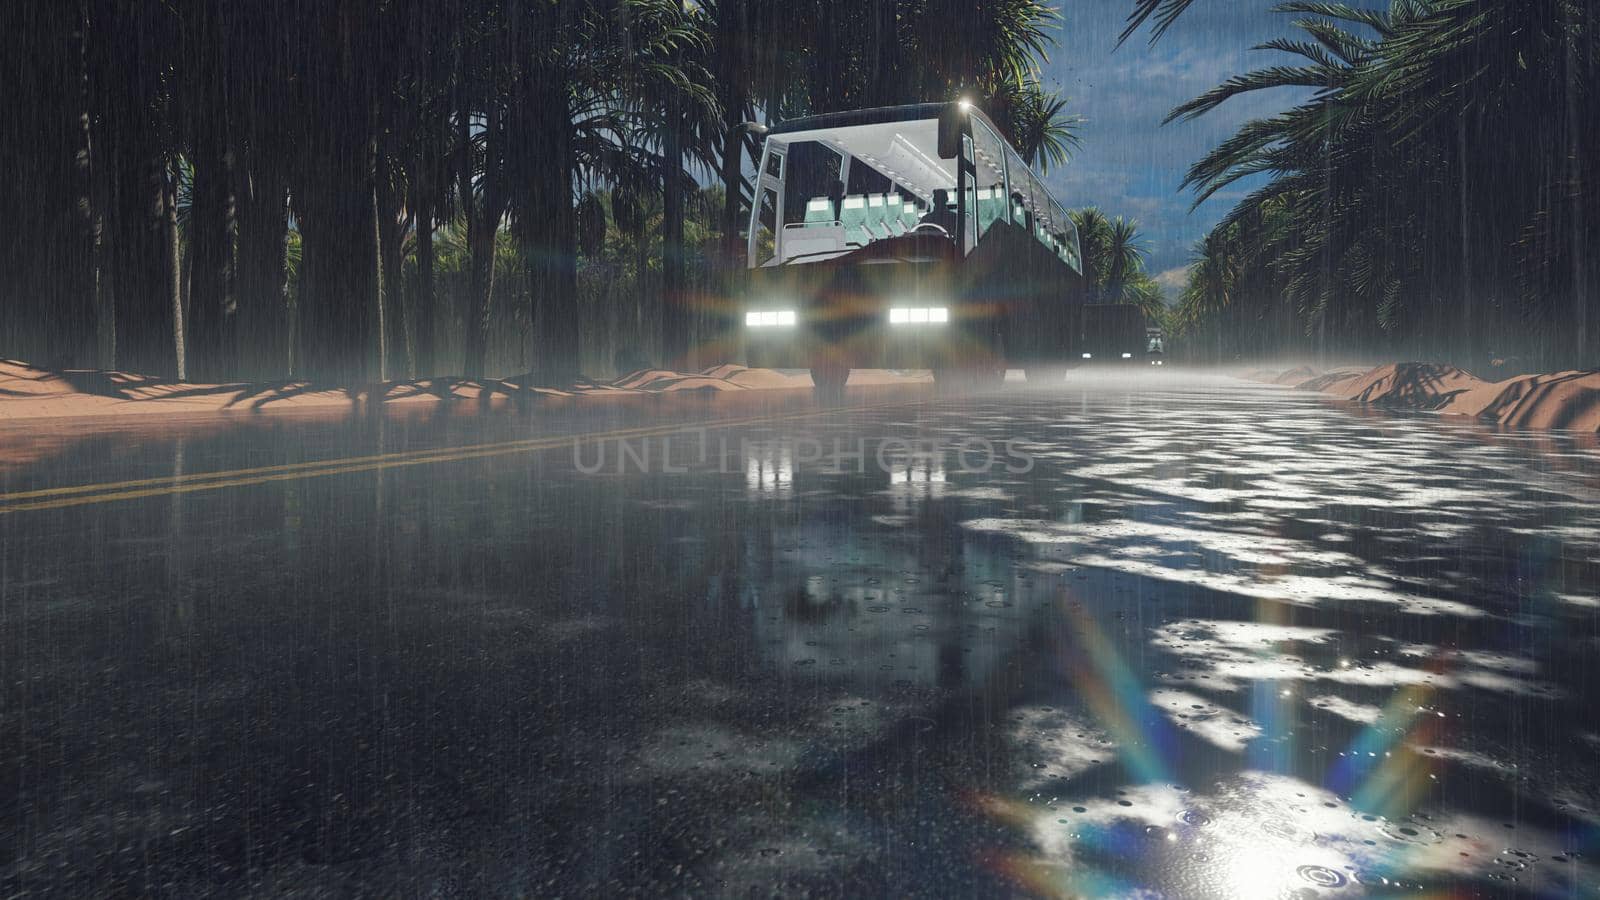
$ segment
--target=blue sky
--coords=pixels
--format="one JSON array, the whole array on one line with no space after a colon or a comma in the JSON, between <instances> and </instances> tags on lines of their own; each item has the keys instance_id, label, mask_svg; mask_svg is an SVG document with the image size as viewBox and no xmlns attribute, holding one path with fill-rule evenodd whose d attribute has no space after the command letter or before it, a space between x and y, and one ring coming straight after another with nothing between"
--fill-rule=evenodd
<instances>
[{"instance_id":1,"label":"blue sky","mask_svg":"<svg viewBox=\"0 0 1600 900\"><path fill-rule=\"evenodd\" d=\"M1245 120L1273 113L1298 101L1303 92L1288 89L1234 99L1196 122L1159 125L1168 111L1237 73L1291 59L1281 53L1248 49L1266 39L1292 33L1296 16L1270 12L1270 0L1199 0L1157 44L1148 44L1148 28L1119 48L1114 47L1133 0L1061 0L1062 26L1058 34L1059 46L1042 72L1045 86L1069 97L1072 110L1087 119L1082 129L1084 146L1067 166L1047 176L1053 193L1069 208L1096 204L1108 214L1138 219L1148 252L1147 267L1175 297L1193 244L1249 189L1248 185L1219 194L1191 214L1192 194L1177 192L1188 166L1229 135Z\"/></svg>"}]
</instances>

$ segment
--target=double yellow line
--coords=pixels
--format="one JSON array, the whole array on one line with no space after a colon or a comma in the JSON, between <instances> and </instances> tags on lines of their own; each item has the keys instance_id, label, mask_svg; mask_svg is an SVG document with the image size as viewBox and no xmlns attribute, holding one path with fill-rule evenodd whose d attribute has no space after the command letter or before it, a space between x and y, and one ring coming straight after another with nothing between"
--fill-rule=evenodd
<instances>
[{"instance_id":1,"label":"double yellow line","mask_svg":"<svg viewBox=\"0 0 1600 900\"><path fill-rule=\"evenodd\" d=\"M297 463L40 489L0 494L0 515L25 511L63 508L328 476L544 451L567 446L663 436L674 434L787 422L908 405L901 402L709 421L701 423L677 423L598 432L576 433L542 438L360 456Z\"/></svg>"}]
</instances>

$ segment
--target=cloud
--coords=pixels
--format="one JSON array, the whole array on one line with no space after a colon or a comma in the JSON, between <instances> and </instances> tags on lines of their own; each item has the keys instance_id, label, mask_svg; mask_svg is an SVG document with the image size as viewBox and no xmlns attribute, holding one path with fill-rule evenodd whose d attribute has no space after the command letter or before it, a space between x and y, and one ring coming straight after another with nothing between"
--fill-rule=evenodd
<instances>
[{"instance_id":1,"label":"cloud","mask_svg":"<svg viewBox=\"0 0 1600 900\"><path fill-rule=\"evenodd\" d=\"M1187 284L1189 276L1189 265L1165 270L1156 275L1154 280L1170 294L1181 291Z\"/></svg>"},{"instance_id":2,"label":"cloud","mask_svg":"<svg viewBox=\"0 0 1600 900\"><path fill-rule=\"evenodd\" d=\"M1186 265L1163 270L1154 276L1154 280L1161 289L1163 296L1168 304L1172 305L1177 303L1189 280L1190 267Z\"/></svg>"}]
</instances>

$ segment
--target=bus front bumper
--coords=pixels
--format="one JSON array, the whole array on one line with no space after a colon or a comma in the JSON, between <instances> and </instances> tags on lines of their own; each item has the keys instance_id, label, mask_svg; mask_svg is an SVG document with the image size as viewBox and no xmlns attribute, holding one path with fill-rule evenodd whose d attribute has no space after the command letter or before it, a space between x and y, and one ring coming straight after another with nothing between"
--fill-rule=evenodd
<instances>
[{"instance_id":1,"label":"bus front bumper","mask_svg":"<svg viewBox=\"0 0 1600 900\"><path fill-rule=\"evenodd\" d=\"M891 308L865 321L851 323L847 326L820 326L798 316L792 318L767 316L759 320L748 317L744 330L747 365L761 368L807 368L820 365L849 368L918 369L960 365L971 353L974 342L959 322L953 322L948 308Z\"/></svg>"}]
</instances>

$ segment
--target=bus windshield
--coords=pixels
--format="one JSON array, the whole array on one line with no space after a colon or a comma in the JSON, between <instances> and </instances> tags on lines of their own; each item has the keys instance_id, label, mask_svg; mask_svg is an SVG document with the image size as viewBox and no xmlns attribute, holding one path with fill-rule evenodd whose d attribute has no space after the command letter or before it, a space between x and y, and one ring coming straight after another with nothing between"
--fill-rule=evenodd
<instances>
[{"instance_id":1,"label":"bus windshield","mask_svg":"<svg viewBox=\"0 0 1600 900\"><path fill-rule=\"evenodd\" d=\"M1074 224L1028 164L980 112L966 104L958 158L940 158L938 104L820 115L769 132L761 162L748 242L749 266L756 267L811 263L836 258L873 244L912 234L941 236L957 243L962 255L971 253L996 228L1030 237L1071 269L1082 274L1079 241Z\"/></svg>"},{"instance_id":2,"label":"bus windshield","mask_svg":"<svg viewBox=\"0 0 1600 900\"><path fill-rule=\"evenodd\" d=\"M957 234L955 161L938 159L936 118L803 131L769 138L762 171L780 199L774 252L766 264L797 263L827 259L920 228L954 238Z\"/></svg>"}]
</instances>

